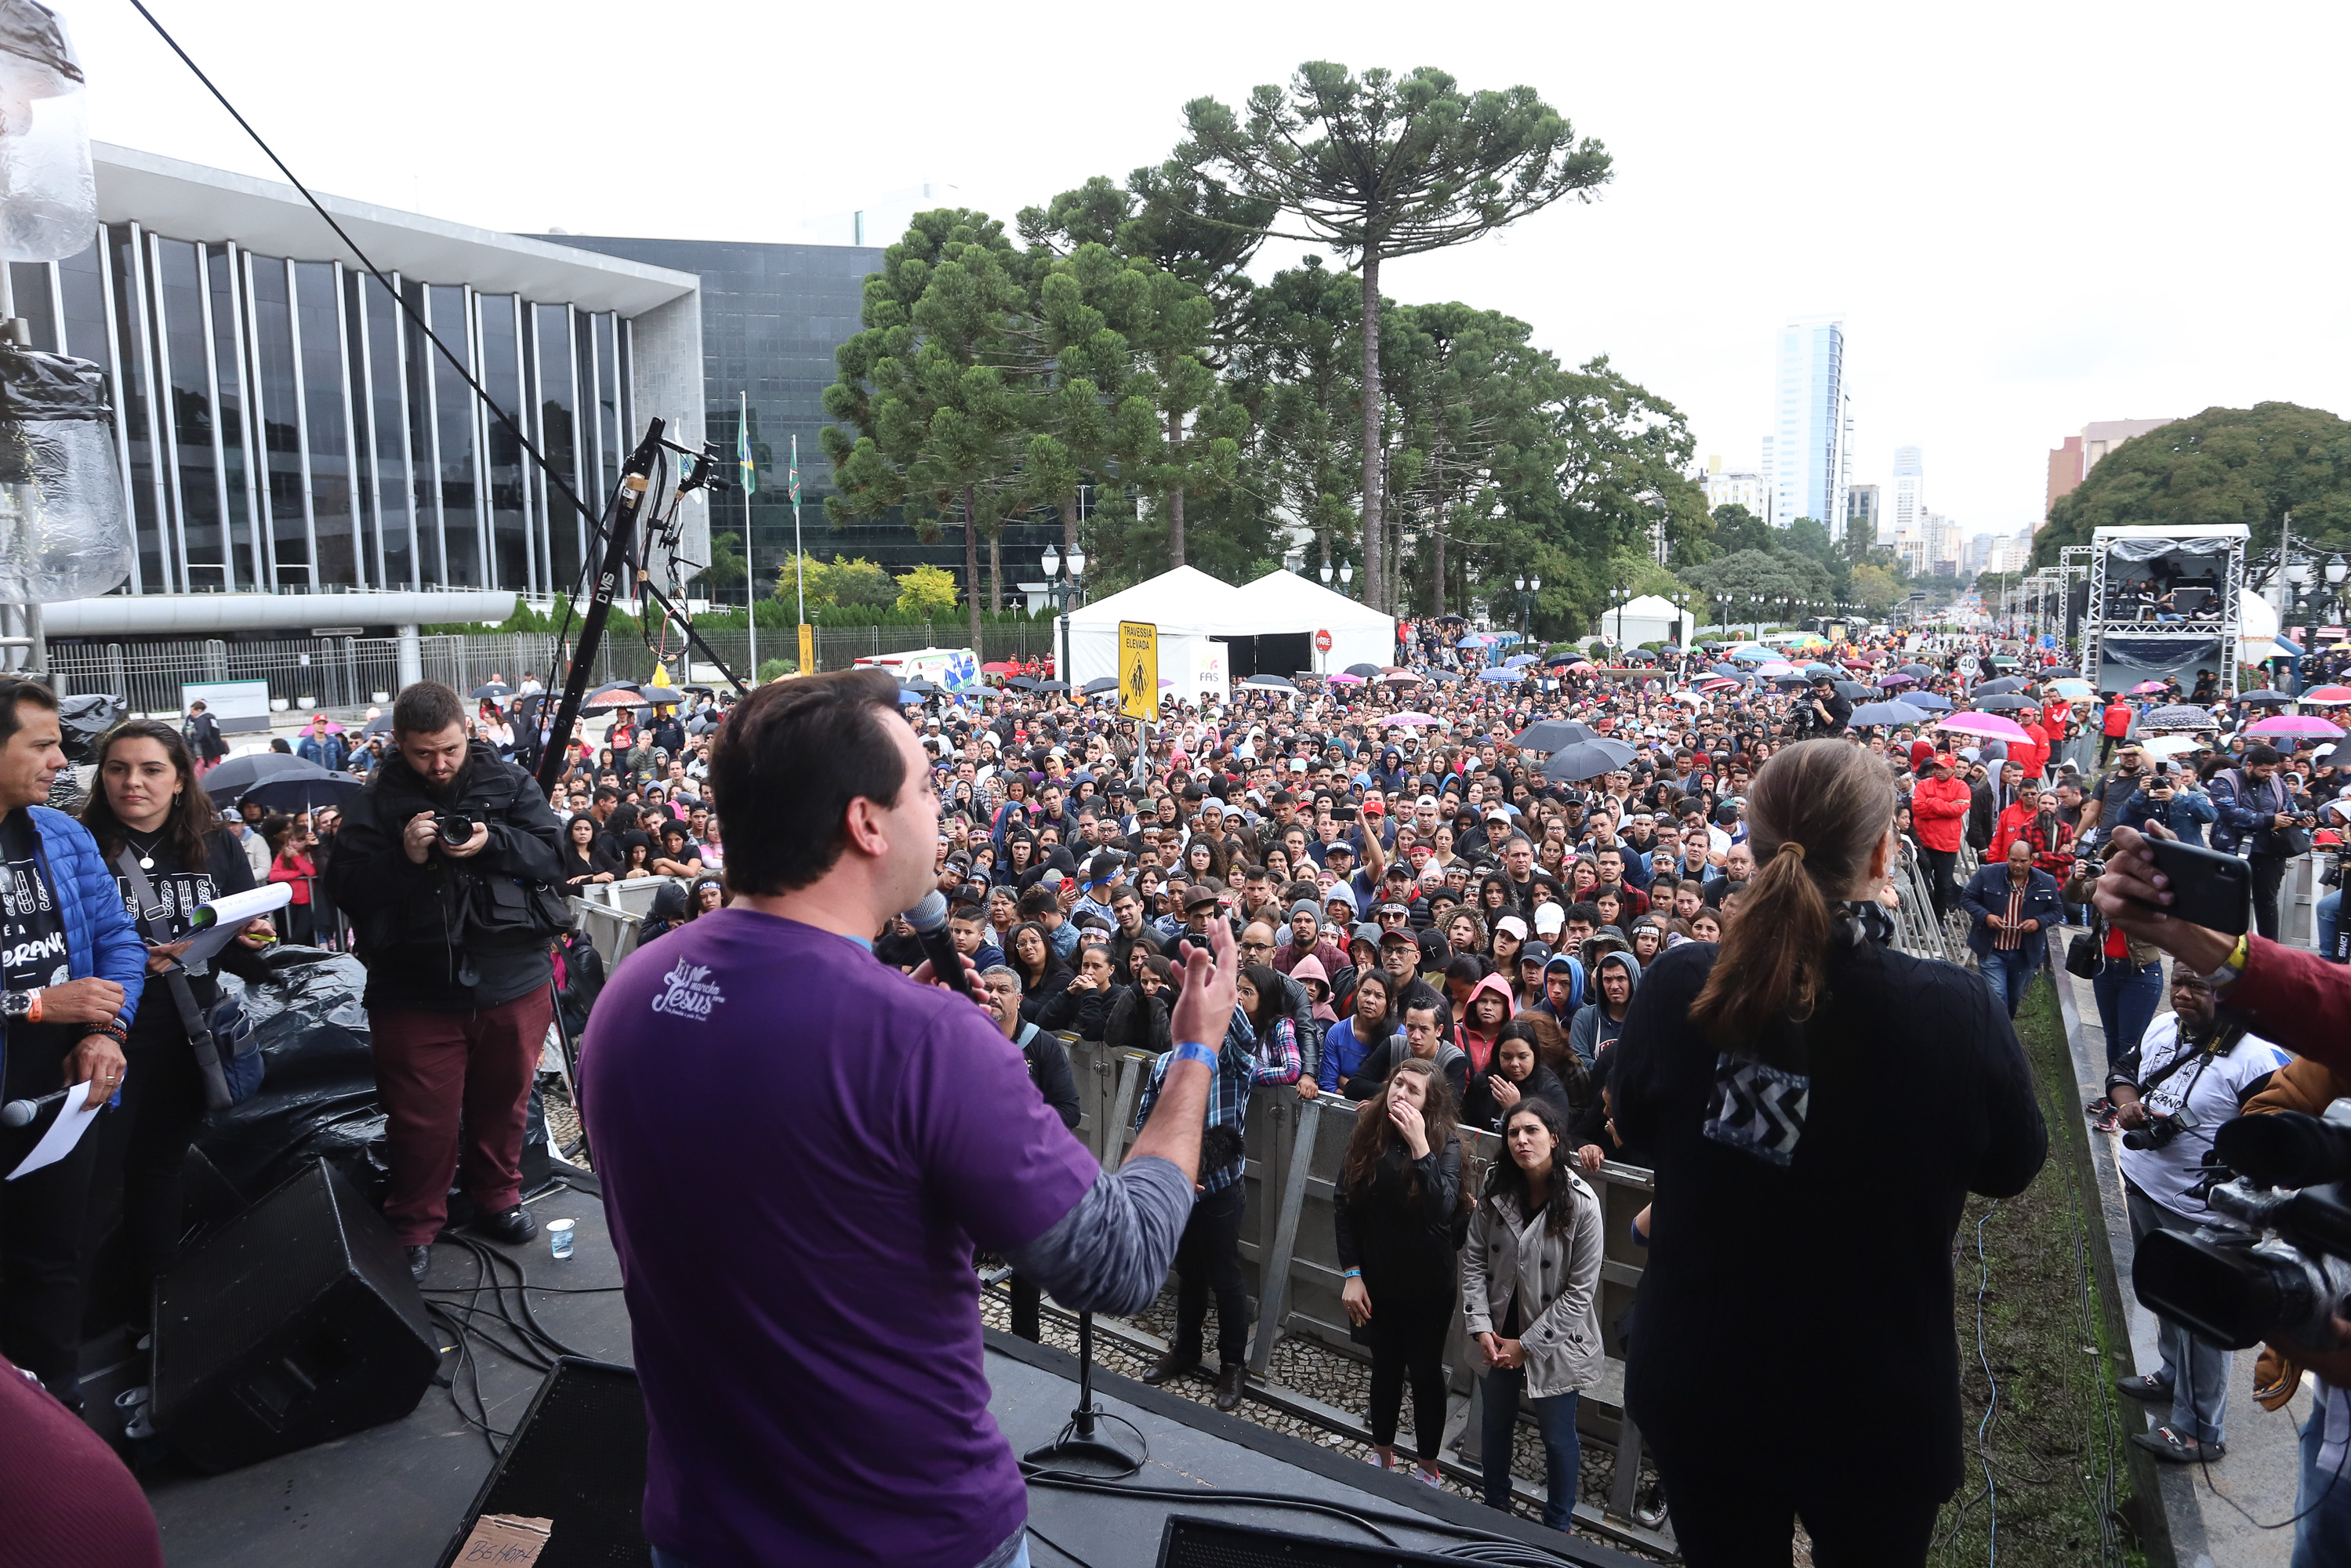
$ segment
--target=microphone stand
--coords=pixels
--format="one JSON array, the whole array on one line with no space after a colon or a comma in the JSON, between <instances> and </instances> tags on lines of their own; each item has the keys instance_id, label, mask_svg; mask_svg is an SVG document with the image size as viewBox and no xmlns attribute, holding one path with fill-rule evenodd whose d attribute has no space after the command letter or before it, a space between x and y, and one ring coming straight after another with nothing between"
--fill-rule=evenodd
<instances>
[{"instance_id":1,"label":"microphone stand","mask_svg":"<svg viewBox=\"0 0 2351 1568\"><path fill-rule=\"evenodd\" d=\"M1122 1474L1132 1474L1140 1469L1142 1461L1097 1432L1097 1423L1103 1414L1096 1407L1092 1388L1092 1312L1084 1309L1078 1313L1080 1373L1078 1406L1072 1411L1071 1422L1054 1441L1029 1450L1023 1458L1024 1464L1043 1467L1072 1459L1089 1460L1111 1466Z\"/></svg>"}]
</instances>

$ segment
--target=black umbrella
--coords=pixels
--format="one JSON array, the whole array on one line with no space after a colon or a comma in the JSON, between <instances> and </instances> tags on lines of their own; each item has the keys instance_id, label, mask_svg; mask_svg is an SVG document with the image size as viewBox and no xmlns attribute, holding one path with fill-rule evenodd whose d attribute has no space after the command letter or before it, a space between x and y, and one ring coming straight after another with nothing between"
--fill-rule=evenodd
<instances>
[{"instance_id":1,"label":"black umbrella","mask_svg":"<svg viewBox=\"0 0 2351 1568\"><path fill-rule=\"evenodd\" d=\"M589 694L580 711L583 716L601 715L644 706L646 698L632 684L617 683Z\"/></svg>"},{"instance_id":2,"label":"black umbrella","mask_svg":"<svg viewBox=\"0 0 2351 1568\"><path fill-rule=\"evenodd\" d=\"M1106 675L1099 677L1085 684L1081 690L1083 695L1096 695L1116 689L1120 684L1118 677Z\"/></svg>"},{"instance_id":3,"label":"black umbrella","mask_svg":"<svg viewBox=\"0 0 2351 1568\"><path fill-rule=\"evenodd\" d=\"M2011 695L2024 690L2030 683L2020 677L2003 677L1982 683L1974 688L1974 694L1979 696Z\"/></svg>"},{"instance_id":4,"label":"black umbrella","mask_svg":"<svg viewBox=\"0 0 2351 1568\"><path fill-rule=\"evenodd\" d=\"M2038 706L2030 699L2010 693L1983 696L1979 695L1973 705L1976 708L1991 711L2022 712L2038 712Z\"/></svg>"},{"instance_id":5,"label":"black umbrella","mask_svg":"<svg viewBox=\"0 0 2351 1568\"><path fill-rule=\"evenodd\" d=\"M1040 683L1034 677L1024 675L1017 675L1007 678L1003 684L1008 687L1034 693L1041 689Z\"/></svg>"},{"instance_id":6,"label":"black umbrella","mask_svg":"<svg viewBox=\"0 0 2351 1568\"><path fill-rule=\"evenodd\" d=\"M1851 681L1838 681L1834 683L1834 690L1839 695L1857 702L1868 698L1875 689L1862 683Z\"/></svg>"},{"instance_id":7,"label":"black umbrella","mask_svg":"<svg viewBox=\"0 0 2351 1568\"><path fill-rule=\"evenodd\" d=\"M1865 726L1893 726L1922 724L1930 716L1928 712L1906 702L1896 700L1873 703L1857 706L1851 716L1850 723Z\"/></svg>"},{"instance_id":8,"label":"black umbrella","mask_svg":"<svg viewBox=\"0 0 2351 1568\"><path fill-rule=\"evenodd\" d=\"M1588 779L1627 766L1633 758L1633 747L1622 742L1604 738L1577 742L1550 755L1542 768L1544 778L1556 781L1573 781Z\"/></svg>"},{"instance_id":9,"label":"black umbrella","mask_svg":"<svg viewBox=\"0 0 2351 1568\"><path fill-rule=\"evenodd\" d=\"M1384 673L1382 667L1369 663L1360 663L1347 667L1343 673L1357 675L1367 681L1376 680Z\"/></svg>"},{"instance_id":10,"label":"black umbrella","mask_svg":"<svg viewBox=\"0 0 2351 1568\"><path fill-rule=\"evenodd\" d=\"M261 780L283 772L298 769L318 770L315 766L289 753L266 752L240 754L225 760L204 775L203 782L208 795L220 804L231 804Z\"/></svg>"},{"instance_id":11,"label":"black umbrella","mask_svg":"<svg viewBox=\"0 0 2351 1568\"><path fill-rule=\"evenodd\" d=\"M368 720L360 732L360 738L391 732L392 726L392 716L387 714L381 714Z\"/></svg>"},{"instance_id":12,"label":"black umbrella","mask_svg":"<svg viewBox=\"0 0 2351 1568\"><path fill-rule=\"evenodd\" d=\"M1071 688L1067 682L1057 680L1045 680L1037 683L1037 689L1040 692L1069 692Z\"/></svg>"},{"instance_id":13,"label":"black umbrella","mask_svg":"<svg viewBox=\"0 0 2351 1568\"><path fill-rule=\"evenodd\" d=\"M254 800L271 810L291 811L311 811L323 806L341 804L364 788L364 781L355 776L335 773L298 758L298 768L277 770L243 792L240 800Z\"/></svg>"},{"instance_id":14,"label":"black umbrella","mask_svg":"<svg viewBox=\"0 0 2351 1568\"><path fill-rule=\"evenodd\" d=\"M1512 737L1512 743L1525 749L1547 753L1558 751L1572 744L1597 739L1595 733L1583 724L1570 720L1547 719L1533 724Z\"/></svg>"},{"instance_id":15,"label":"black umbrella","mask_svg":"<svg viewBox=\"0 0 2351 1568\"><path fill-rule=\"evenodd\" d=\"M493 681L473 690L470 695L471 701L496 701L513 695L516 689L501 682Z\"/></svg>"},{"instance_id":16,"label":"black umbrella","mask_svg":"<svg viewBox=\"0 0 2351 1568\"><path fill-rule=\"evenodd\" d=\"M2045 679L2080 678L2080 672L2076 668L2060 665L2047 668L2039 672L2040 677Z\"/></svg>"},{"instance_id":17,"label":"black umbrella","mask_svg":"<svg viewBox=\"0 0 2351 1568\"><path fill-rule=\"evenodd\" d=\"M915 693L926 696L941 695L942 689L925 678L917 676L901 684L902 691Z\"/></svg>"},{"instance_id":18,"label":"black umbrella","mask_svg":"<svg viewBox=\"0 0 2351 1568\"><path fill-rule=\"evenodd\" d=\"M1735 665L1728 664L1719 664L1712 666L1710 672L1714 676L1743 682L1747 677L1747 672Z\"/></svg>"},{"instance_id":19,"label":"black umbrella","mask_svg":"<svg viewBox=\"0 0 2351 1568\"><path fill-rule=\"evenodd\" d=\"M2241 694L2235 700L2240 704L2252 706L2283 706L2295 700L2288 695L2273 689L2264 689Z\"/></svg>"},{"instance_id":20,"label":"black umbrella","mask_svg":"<svg viewBox=\"0 0 2351 1568\"><path fill-rule=\"evenodd\" d=\"M1427 678L1447 685L1458 684L1463 677L1456 672L1433 668L1426 673Z\"/></svg>"},{"instance_id":21,"label":"black umbrella","mask_svg":"<svg viewBox=\"0 0 2351 1568\"><path fill-rule=\"evenodd\" d=\"M1625 657L1630 662L1647 664L1654 664L1657 662L1657 654L1650 650L1635 649L1627 653Z\"/></svg>"},{"instance_id":22,"label":"black umbrella","mask_svg":"<svg viewBox=\"0 0 2351 1568\"><path fill-rule=\"evenodd\" d=\"M1935 673L1927 665L1914 663L1898 666L1898 673L1909 674L1919 680L1926 680Z\"/></svg>"}]
</instances>

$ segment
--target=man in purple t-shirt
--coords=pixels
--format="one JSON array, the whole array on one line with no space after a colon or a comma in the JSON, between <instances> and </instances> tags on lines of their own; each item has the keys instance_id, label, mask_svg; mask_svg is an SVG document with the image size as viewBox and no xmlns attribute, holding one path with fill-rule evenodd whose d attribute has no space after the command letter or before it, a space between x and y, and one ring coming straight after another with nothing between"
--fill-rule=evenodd
<instances>
[{"instance_id":1,"label":"man in purple t-shirt","mask_svg":"<svg viewBox=\"0 0 2351 1568\"><path fill-rule=\"evenodd\" d=\"M658 1568L739 1568L885 1563L916 1568L1014 1568L1026 1563L1024 1482L987 1408L974 1247L1006 1256L1064 1305L1133 1313L1156 1295L1190 1213L1209 1082L1234 1001L1236 961L1228 930L1190 955L1173 1032L1179 1043L1154 1115L1117 1174L1107 1174L1040 1098L1018 1051L974 1002L876 961L871 937L932 887L940 803L927 758L900 716L892 678L868 670L763 685L731 713L713 752L709 786L727 821L726 880L736 902L658 938L623 961L598 1001L582 1050L583 1104L621 1263L651 1433L643 1524Z\"/></svg>"}]
</instances>

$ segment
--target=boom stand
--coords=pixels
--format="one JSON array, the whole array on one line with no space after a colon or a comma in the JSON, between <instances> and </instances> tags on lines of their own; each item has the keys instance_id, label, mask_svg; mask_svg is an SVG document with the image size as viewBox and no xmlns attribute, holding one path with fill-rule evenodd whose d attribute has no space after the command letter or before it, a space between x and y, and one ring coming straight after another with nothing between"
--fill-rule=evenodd
<instances>
[{"instance_id":1,"label":"boom stand","mask_svg":"<svg viewBox=\"0 0 2351 1568\"><path fill-rule=\"evenodd\" d=\"M1111 1466L1123 1474L1131 1474L1140 1469L1141 1461L1097 1432L1097 1422L1102 1414L1095 1406L1092 1382L1092 1312L1082 1310L1078 1315L1080 1373L1078 1406L1072 1411L1071 1423L1054 1441L1028 1451L1023 1462L1040 1467L1071 1459L1084 1459Z\"/></svg>"}]
</instances>

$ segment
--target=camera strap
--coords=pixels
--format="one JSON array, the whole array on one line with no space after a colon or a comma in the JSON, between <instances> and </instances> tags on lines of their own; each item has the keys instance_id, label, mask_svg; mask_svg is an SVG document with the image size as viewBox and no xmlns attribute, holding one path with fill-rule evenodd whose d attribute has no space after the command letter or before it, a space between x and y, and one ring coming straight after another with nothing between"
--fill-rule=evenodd
<instances>
[{"instance_id":1,"label":"camera strap","mask_svg":"<svg viewBox=\"0 0 2351 1568\"><path fill-rule=\"evenodd\" d=\"M210 1024L194 998L186 970L175 960L160 977L151 975L150 983L160 977L171 996L204 1082L209 1110L224 1109L233 1103ZM116 856L115 862L130 884L136 905L137 924L142 936L152 945L162 946L172 940L163 918L165 912L138 860L127 845Z\"/></svg>"}]
</instances>

